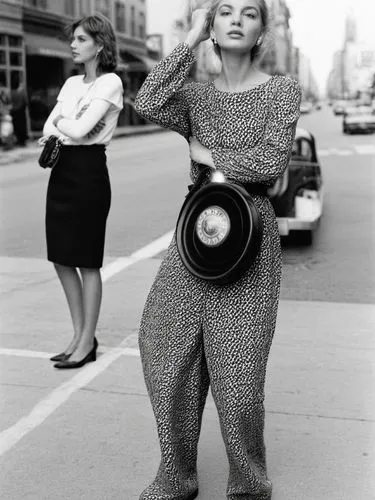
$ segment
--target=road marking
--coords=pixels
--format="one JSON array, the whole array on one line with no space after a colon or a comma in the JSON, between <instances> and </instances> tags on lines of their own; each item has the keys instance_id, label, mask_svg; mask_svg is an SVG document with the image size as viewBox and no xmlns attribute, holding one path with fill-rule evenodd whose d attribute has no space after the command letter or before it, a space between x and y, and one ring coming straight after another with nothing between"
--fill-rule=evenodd
<instances>
[{"instance_id":1,"label":"road marking","mask_svg":"<svg viewBox=\"0 0 375 500\"><path fill-rule=\"evenodd\" d=\"M127 338L117 347L113 348L98 358L95 363L88 364L80 370L78 374L61 385L54 390L45 398L35 405L28 415L20 419L17 423L0 433L0 456L8 451L30 432L40 425L57 409L70 398L70 396L87 385L95 378L104 371L125 352L132 356L137 356L136 349L126 348Z\"/></svg>"},{"instance_id":2,"label":"road marking","mask_svg":"<svg viewBox=\"0 0 375 500\"><path fill-rule=\"evenodd\" d=\"M101 273L103 282L106 281L116 274L136 263L140 261L152 258L161 252L167 249L172 239L174 231L170 231L161 237L127 257L120 258L104 267Z\"/></svg>"},{"instance_id":3,"label":"road marking","mask_svg":"<svg viewBox=\"0 0 375 500\"><path fill-rule=\"evenodd\" d=\"M362 145L355 145L354 147L356 150L358 154L365 155L375 155L375 145L371 144L364 144Z\"/></svg>"},{"instance_id":4,"label":"road marking","mask_svg":"<svg viewBox=\"0 0 375 500\"><path fill-rule=\"evenodd\" d=\"M321 156L328 156L332 155L345 156L351 156L355 154L354 151L347 149L343 149L331 148L329 149L324 149L318 150L318 155Z\"/></svg>"},{"instance_id":5,"label":"road marking","mask_svg":"<svg viewBox=\"0 0 375 500\"><path fill-rule=\"evenodd\" d=\"M124 354L130 356L139 356L138 350L127 346L128 339L125 339L118 347L112 348L98 358L96 362L84 366L77 375L65 382L55 389L45 398L35 405L28 415L20 419L17 423L0 433L0 456L8 451L12 448L24 437L30 432L40 425L57 409L70 398L72 394L84 387L105 370L115 361ZM104 267L102 271L102 276L103 282L106 281L123 270L140 261L151 258L166 249L167 249L173 236L173 231L171 231L127 257L120 258ZM2 353L8 355L24 355L28 352L28 357L38 357L35 352L33 356L27 351L7 349L1 349ZM43 358L51 355L44 353L39 353Z\"/></svg>"},{"instance_id":6,"label":"road marking","mask_svg":"<svg viewBox=\"0 0 375 500\"><path fill-rule=\"evenodd\" d=\"M375 145L371 144L363 144L361 145L353 145L354 150L348 149L331 148L323 149L318 149L318 156L323 156L321 157L334 155L341 156L352 156L356 154L361 155L375 155Z\"/></svg>"},{"instance_id":7,"label":"road marking","mask_svg":"<svg viewBox=\"0 0 375 500\"><path fill-rule=\"evenodd\" d=\"M45 352L31 351L19 349L14 349L0 348L0 355L19 357L39 358L49 358L54 355Z\"/></svg>"}]
</instances>

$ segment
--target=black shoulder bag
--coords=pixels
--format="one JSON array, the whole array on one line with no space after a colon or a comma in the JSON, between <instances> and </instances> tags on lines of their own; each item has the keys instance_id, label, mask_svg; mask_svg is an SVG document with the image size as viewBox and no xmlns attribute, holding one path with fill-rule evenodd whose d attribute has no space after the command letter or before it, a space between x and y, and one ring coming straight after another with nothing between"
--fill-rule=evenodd
<instances>
[{"instance_id":1,"label":"black shoulder bag","mask_svg":"<svg viewBox=\"0 0 375 500\"><path fill-rule=\"evenodd\" d=\"M227 182L222 172L214 171L209 182L204 185L204 180L206 169L202 169L200 176L189 192L179 214L176 230L176 243L182 261L186 268L196 277L216 284L223 285L235 282L250 268L258 254L261 245L263 228L262 219L251 194L259 194L266 195L266 187L255 184L244 185Z\"/></svg>"},{"instance_id":2,"label":"black shoulder bag","mask_svg":"<svg viewBox=\"0 0 375 500\"><path fill-rule=\"evenodd\" d=\"M60 153L60 149L62 144L61 140L57 137L51 134L47 139L40 156L38 161L40 166L43 168L53 168L57 164L59 157Z\"/></svg>"}]
</instances>

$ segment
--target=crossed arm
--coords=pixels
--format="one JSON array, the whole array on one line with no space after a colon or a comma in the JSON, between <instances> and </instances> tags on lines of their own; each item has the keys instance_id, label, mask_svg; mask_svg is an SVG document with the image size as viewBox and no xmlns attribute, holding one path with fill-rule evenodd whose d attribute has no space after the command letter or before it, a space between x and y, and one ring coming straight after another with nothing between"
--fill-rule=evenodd
<instances>
[{"instance_id":1,"label":"crossed arm","mask_svg":"<svg viewBox=\"0 0 375 500\"><path fill-rule=\"evenodd\" d=\"M55 135L68 137L74 140L78 140L81 139L87 135L95 128L99 127L99 131L104 126L104 122L101 121L109 108L111 103L103 99L94 99L76 119L65 119L61 113L61 104L59 101L56 105L49 116L44 126L43 133L44 136Z\"/></svg>"}]
</instances>

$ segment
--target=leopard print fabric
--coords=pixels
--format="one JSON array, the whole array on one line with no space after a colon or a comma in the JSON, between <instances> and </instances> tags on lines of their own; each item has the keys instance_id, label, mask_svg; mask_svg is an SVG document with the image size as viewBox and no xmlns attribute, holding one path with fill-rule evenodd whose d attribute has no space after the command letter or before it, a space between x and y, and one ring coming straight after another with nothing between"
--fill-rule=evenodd
<instances>
[{"instance_id":1,"label":"leopard print fabric","mask_svg":"<svg viewBox=\"0 0 375 500\"><path fill-rule=\"evenodd\" d=\"M191 275L182 264L174 238L155 278L145 306L140 327L139 342L145 380L156 420L161 450L161 463L155 479L140 495L140 500L186 500L195 497L198 486L196 463L198 442L205 400L210 386L217 409L229 464L227 498L233 500L267 500L271 498L272 485L267 476L264 440L264 387L267 361L276 323L281 273L281 248L276 218L269 199L255 194L254 199L262 217L264 228L260 252L251 268L236 283L222 286L203 281ZM288 77L276 76L248 91L232 93L219 91L212 82L185 84L195 56L187 44L179 44L173 52L156 66L143 85L136 99L136 110L148 119L183 135L187 139L192 135L211 150L216 167L223 171L229 180L271 185L286 168L289 160L299 112L301 93L298 83ZM192 161L191 176L193 181L198 177L199 166Z\"/></svg>"}]
</instances>

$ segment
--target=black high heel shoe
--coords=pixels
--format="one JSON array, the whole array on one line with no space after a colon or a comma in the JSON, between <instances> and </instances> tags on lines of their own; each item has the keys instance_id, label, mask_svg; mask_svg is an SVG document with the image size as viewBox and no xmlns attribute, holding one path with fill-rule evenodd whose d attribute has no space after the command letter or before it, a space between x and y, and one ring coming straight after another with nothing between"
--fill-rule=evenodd
<instances>
[{"instance_id":1,"label":"black high heel shoe","mask_svg":"<svg viewBox=\"0 0 375 500\"><path fill-rule=\"evenodd\" d=\"M51 361L67 361L72 354L73 353L67 354L64 352L61 353L51 357L50 360Z\"/></svg>"},{"instance_id":2,"label":"black high heel shoe","mask_svg":"<svg viewBox=\"0 0 375 500\"><path fill-rule=\"evenodd\" d=\"M70 358L74 351L72 353L68 354L67 354L64 352L61 353L54 356L50 358L51 361L55 361L57 362L62 361L66 361ZM97 350L98 344L98 342L95 336L94 339L94 346Z\"/></svg>"},{"instance_id":3,"label":"black high heel shoe","mask_svg":"<svg viewBox=\"0 0 375 500\"><path fill-rule=\"evenodd\" d=\"M68 369L79 368L85 365L86 363L96 361L96 352L99 344L97 340L94 336L94 344L93 348L82 360L78 361L69 361L68 359L60 361L54 364L54 367L60 369ZM69 357L71 356L70 354Z\"/></svg>"}]
</instances>

